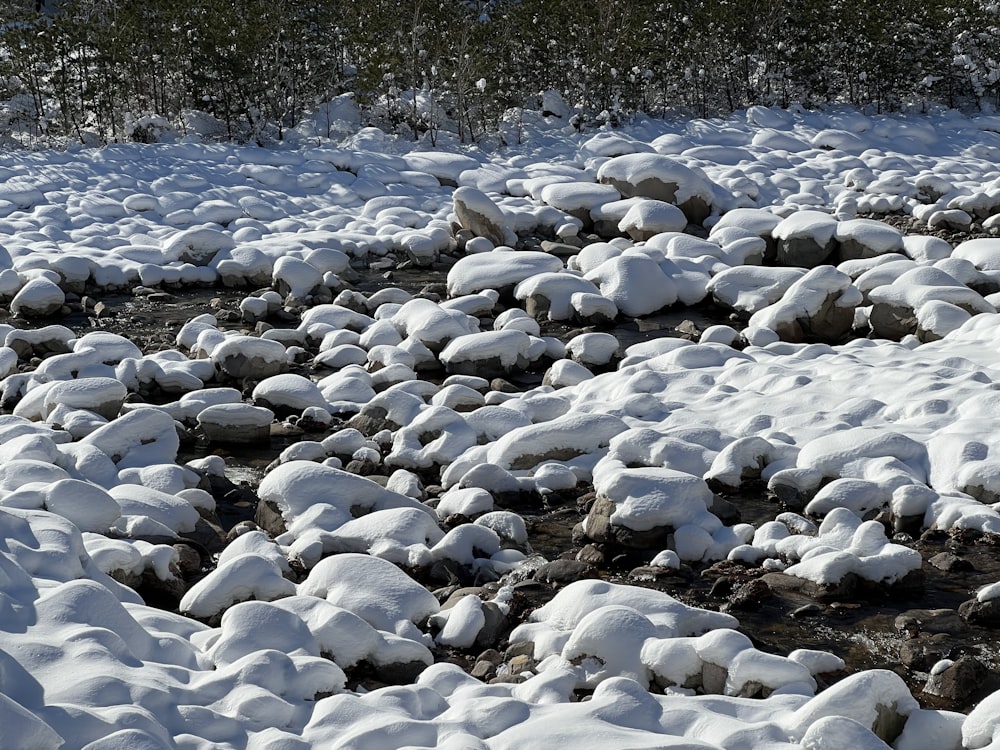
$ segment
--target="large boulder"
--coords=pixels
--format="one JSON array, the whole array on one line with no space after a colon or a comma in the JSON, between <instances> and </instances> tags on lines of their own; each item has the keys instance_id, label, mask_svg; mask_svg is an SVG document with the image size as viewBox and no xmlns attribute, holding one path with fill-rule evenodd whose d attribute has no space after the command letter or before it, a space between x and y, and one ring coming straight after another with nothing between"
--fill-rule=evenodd
<instances>
[{"instance_id":1,"label":"large boulder","mask_svg":"<svg viewBox=\"0 0 1000 750\"><path fill-rule=\"evenodd\" d=\"M677 205L691 223L702 223L712 211L713 197L712 184L704 174L695 171L675 160L659 154L633 153L613 158L602 164L598 171L598 180L602 183L613 185L625 197L644 197Z\"/></svg>"},{"instance_id":2,"label":"large boulder","mask_svg":"<svg viewBox=\"0 0 1000 750\"><path fill-rule=\"evenodd\" d=\"M457 219L462 228L491 241L496 246L504 245L513 246L516 242L516 235L509 221L498 206L484 192L472 187L464 186L455 190L453 197L454 208Z\"/></svg>"},{"instance_id":3,"label":"large boulder","mask_svg":"<svg viewBox=\"0 0 1000 750\"><path fill-rule=\"evenodd\" d=\"M836 247L837 243L835 235L838 224L837 220L830 215L817 211L799 211L784 219L771 231L776 241L777 262L781 265L809 268L813 268L826 262Z\"/></svg>"},{"instance_id":4,"label":"large boulder","mask_svg":"<svg viewBox=\"0 0 1000 750\"><path fill-rule=\"evenodd\" d=\"M854 322L855 308L862 303L861 293L852 285L850 277L831 266L821 266L813 269L789 287L780 301L753 314L750 319L750 326L774 330L783 340L797 342L817 340L829 342L836 342L851 330Z\"/></svg>"}]
</instances>

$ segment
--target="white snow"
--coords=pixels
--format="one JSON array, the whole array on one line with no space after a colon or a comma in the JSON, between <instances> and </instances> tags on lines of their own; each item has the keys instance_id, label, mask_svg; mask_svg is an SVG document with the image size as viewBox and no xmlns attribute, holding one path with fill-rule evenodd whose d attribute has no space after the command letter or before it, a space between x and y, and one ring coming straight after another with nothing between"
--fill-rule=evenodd
<instances>
[{"instance_id":1,"label":"white snow","mask_svg":"<svg viewBox=\"0 0 1000 750\"><path fill-rule=\"evenodd\" d=\"M0 161L0 292L16 317L2 327L0 455L0 743L18 747L524 747L530 745L669 747L989 747L998 741L995 693L967 716L923 709L893 672L863 669L817 692L817 675L844 667L830 652L797 651L784 658L752 647L733 616L689 607L659 591L589 579L567 585L510 635L513 643L531 642L535 661L520 683L483 684L453 665L432 664L439 646L475 653L477 637L514 594L506 584L465 596L445 611L419 577L457 567L485 580L532 571L530 523L504 505L513 497L552 500L588 485L613 506L609 522L618 532L664 534L643 558L668 570L728 558L827 586L853 574L876 586L897 585L922 565L914 546L888 540L875 512L931 528L1000 532L996 381L1000 363L997 317L998 239L983 237L960 243L912 235L858 215L897 212L934 227L996 229L995 160L985 142L996 121L953 113L901 116L756 107L723 121L637 121L624 131L565 132L570 106L548 91L548 120L525 118L527 142L502 149L427 150L369 128L337 147L317 130L317 147L263 149L197 141L46 152L4 150ZM177 463L182 438L197 424L205 435L254 431L263 449L274 432L324 428L285 445L257 489L286 531L237 535L194 585L180 577L181 545L203 532L216 503L199 476ZM238 302L237 319L200 315L170 334L178 349L146 354L126 338L21 320L61 314L77 297L217 283L260 290ZM731 527L711 512L715 483L731 489L758 479L796 499L820 525L793 514ZM663 330L656 314L710 295L739 318L707 329L698 344L654 337L620 352L616 317L643 335ZM402 259L447 270L447 301L392 286L368 295L347 286L358 273L393 272ZM178 609L208 623L148 607L116 578L185 587ZM370 669L408 668L407 684L365 691L348 689L349 672L365 661ZM831 310L861 335L846 344L816 344L824 335L806 325ZM490 380L527 369L546 380L519 393ZM375 482L334 467L369 458L392 476ZM357 413L387 422L372 436L333 426ZM222 479L232 459L222 453L189 464ZM561 341L541 335L550 321L591 327ZM511 249L531 233L562 240L549 251ZM900 737L877 737L879 718L896 714ZM602 236L573 255L584 225ZM815 269L793 266L811 241ZM690 222L709 229L708 241L682 234ZM975 592L981 602L998 596L993 583ZM271 408L294 416L276 426Z\"/></svg>"}]
</instances>

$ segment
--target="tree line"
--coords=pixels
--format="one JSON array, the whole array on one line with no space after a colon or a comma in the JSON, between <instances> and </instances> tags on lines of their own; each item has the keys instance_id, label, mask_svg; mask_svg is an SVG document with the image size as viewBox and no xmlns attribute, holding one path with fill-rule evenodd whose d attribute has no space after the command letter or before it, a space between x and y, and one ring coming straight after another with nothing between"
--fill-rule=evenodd
<instances>
[{"instance_id":1,"label":"tree line","mask_svg":"<svg viewBox=\"0 0 1000 750\"><path fill-rule=\"evenodd\" d=\"M158 128L183 129L192 112L204 113L217 123L221 139L280 141L320 104L352 91L367 123L416 136L449 131L465 143L499 131L525 108L538 110L542 91L557 90L577 113L576 123L617 121L638 112L658 116L677 111L702 116L721 115L753 104L814 106L842 102L881 111L938 105L990 109L1000 97L1000 12L993 0L884 0L870 4L852 0L333 0L7 0L0 9L0 132L104 142L156 139Z\"/></svg>"}]
</instances>

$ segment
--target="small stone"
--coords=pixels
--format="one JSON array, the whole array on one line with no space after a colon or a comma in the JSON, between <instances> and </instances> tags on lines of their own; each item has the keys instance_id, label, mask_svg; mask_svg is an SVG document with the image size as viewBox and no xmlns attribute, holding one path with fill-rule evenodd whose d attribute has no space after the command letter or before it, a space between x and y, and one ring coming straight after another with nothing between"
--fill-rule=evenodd
<instances>
[{"instance_id":1,"label":"small stone","mask_svg":"<svg viewBox=\"0 0 1000 750\"><path fill-rule=\"evenodd\" d=\"M502 378L495 378L491 381L490 386L491 390L503 393L520 393L522 390L512 383Z\"/></svg>"},{"instance_id":2,"label":"small stone","mask_svg":"<svg viewBox=\"0 0 1000 750\"><path fill-rule=\"evenodd\" d=\"M481 680L487 680L495 674L496 669L496 665L487 661L479 660L473 666L470 672L471 676Z\"/></svg>"},{"instance_id":3,"label":"small stone","mask_svg":"<svg viewBox=\"0 0 1000 750\"><path fill-rule=\"evenodd\" d=\"M929 564L936 568L945 572L950 572L969 571L973 570L973 566L966 560L951 552L946 551L937 554L928 559Z\"/></svg>"},{"instance_id":4,"label":"small stone","mask_svg":"<svg viewBox=\"0 0 1000 750\"><path fill-rule=\"evenodd\" d=\"M522 654L515 657L507 662L510 673L517 674L533 670L535 666L535 662L532 657Z\"/></svg>"},{"instance_id":5,"label":"small stone","mask_svg":"<svg viewBox=\"0 0 1000 750\"><path fill-rule=\"evenodd\" d=\"M789 614L790 617L797 618L813 617L821 615L823 610L821 606L815 603L809 603L792 610Z\"/></svg>"},{"instance_id":6,"label":"small stone","mask_svg":"<svg viewBox=\"0 0 1000 750\"><path fill-rule=\"evenodd\" d=\"M504 653L505 660L509 661L518 656L523 655L531 657L534 653L534 643L527 641L523 641L511 644L510 644Z\"/></svg>"},{"instance_id":7,"label":"small stone","mask_svg":"<svg viewBox=\"0 0 1000 750\"><path fill-rule=\"evenodd\" d=\"M681 337L697 341L702 332L694 322L689 320L684 320L675 327L676 332L681 335Z\"/></svg>"},{"instance_id":8,"label":"small stone","mask_svg":"<svg viewBox=\"0 0 1000 750\"><path fill-rule=\"evenodd\" d=\"M501 664L504 660L503 654L497 650L492 648L484 651L477 656L477 661L484 661L489 663L494 666Z\"/></svg>"},{"instance_id":9,"label":"small stone","mask_svg":"<svg viewBox=\"0 0 1000 750\"><path fill-rule=\"evenodd\" d=\"M595 566L602 565L605 563L605 555L603 550L594 544L587 544L576 554L576 560L580 562Z\"/></svg>"}]
</instances>

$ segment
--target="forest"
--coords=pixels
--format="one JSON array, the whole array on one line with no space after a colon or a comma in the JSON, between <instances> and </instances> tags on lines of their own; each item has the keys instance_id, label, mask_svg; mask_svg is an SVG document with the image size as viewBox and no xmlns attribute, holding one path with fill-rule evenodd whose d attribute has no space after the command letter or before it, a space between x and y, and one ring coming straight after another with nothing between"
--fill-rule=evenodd
<instances>
[{"instance_id":1,"label":"forest","mask_svg":"<svg viewBox=\"0 0 1000 750\"><path fill-rule=\"evenodd\" d=\"M462 142L476 142L522 116L523 109L542 110L541 92L558 91L576 116L576 127L618 122L636 114L718 116L755 104L812 108L838 102L880 112L951 107L990 112L1000 97L1000 10L991 0L888 0L876 3L834 0L369 0L8 0L0 11L0 137L21 143L155 141L165 132L184 134L193 117L213 118L218 139L263 143L280 141L307 116L337 96L352 93L364 122L409 137L448 132Z\"/></svg>"}]
</instances>

